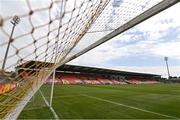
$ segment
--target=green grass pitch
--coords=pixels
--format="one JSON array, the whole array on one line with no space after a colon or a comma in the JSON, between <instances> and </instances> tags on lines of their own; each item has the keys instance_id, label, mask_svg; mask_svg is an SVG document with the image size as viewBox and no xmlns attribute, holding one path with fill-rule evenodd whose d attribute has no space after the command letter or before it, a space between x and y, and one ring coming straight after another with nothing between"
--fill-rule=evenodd
<instances>
[{"instance_id":1,"label":"green grass pitch","mask_svg":"<svg viewBox=\"0 0 180 120\"><path fill-rule=\"evenodd\" d=\"M53 107L60 119L173 119L180 118L180 84L152 84L150 85L55 85L53 103ZM30 102L27 106L25 110L20 114L19 119L52 119L53 115L50 109L43 103L39 93L37 93L34 98L33 98L35 102ZM48 95L48 90L50 90L47 85L42 88L43 92ZM28 106L31 107L28 110Z\"/></svg>"}]
</instances>

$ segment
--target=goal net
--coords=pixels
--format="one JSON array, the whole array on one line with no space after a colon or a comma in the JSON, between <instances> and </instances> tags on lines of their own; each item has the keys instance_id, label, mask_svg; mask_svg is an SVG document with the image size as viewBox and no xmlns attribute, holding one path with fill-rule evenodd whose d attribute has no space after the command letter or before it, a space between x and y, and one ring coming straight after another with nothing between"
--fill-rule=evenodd
<instances>
[{"instance_id":1,"label":"goal net","mask_svg":"<svg viewBox=\"0 0 180 120\"><path fill-rule=\"evenodd\" d=\"M16 118L25 105L33 95L37 91L54 69L64 63L64 61L67 55L89 29L93 23L105 7L108 4L109 0L97 0L93 1L89 0L44 0L27 0L21 1L15 0L11 1L3 0L0 7L1 11L0 22L0 32L2 40L0 44L1 48L1 54L2 56L0 62L2 66L1 72L2 80L6 83L2 85L12 84L16 87L12 88L4 88L0 97L0 118ZM8 43L10 45L7 58L4 58L7 49ZM11 31L16 23L14 31L13 36L11 36ZM23 68L29 68L27 69L22 69L18 70L19 64ZM31 64L27 61L31 60L36 61ZM11 18L15 15L19 17ZM42 62L35 62L37 61L44 61Z\"/></svg>"},{"instance_id":2,"label":"goal net","mask_svg":"<svg viewBox=\"0 0 180 120\"><path fill-rule=\"evenodd\" d=\"M101 38L134 18L162 1L163 0L20 0L1 0L0 3L0 72L0 118L4 118L8 119L17 118L27 103L45 82L55 69L68 61L69 58L88 46L97 41ZM48 90L48 91L50 95L50 90Z\"/></svg>"}]
</instances>

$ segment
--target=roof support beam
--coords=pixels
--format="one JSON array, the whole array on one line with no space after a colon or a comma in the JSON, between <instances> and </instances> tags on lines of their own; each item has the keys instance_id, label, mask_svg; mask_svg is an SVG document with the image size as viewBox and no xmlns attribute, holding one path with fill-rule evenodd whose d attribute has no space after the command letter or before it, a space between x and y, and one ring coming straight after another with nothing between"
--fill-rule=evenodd
<instances>
[{"instance_id":1,"label":"roof support beam","mask_svg":"<svg viewBox=\"0 0 180 120\"><path fill-rule=\"evenodd\" d=\"M138 24L159 13L164 10L170 7L179 2L180 2L180 0L163 0L163 1L154 6L141 14L136 17L125 24L121 26L105 36L100 39L94 43L90 45L89 46L78 53L68 58L64 61L61 63L66 63L76 58L89 51L105 42L122 33L133 27Z\"/></svg>"}]
</instances>

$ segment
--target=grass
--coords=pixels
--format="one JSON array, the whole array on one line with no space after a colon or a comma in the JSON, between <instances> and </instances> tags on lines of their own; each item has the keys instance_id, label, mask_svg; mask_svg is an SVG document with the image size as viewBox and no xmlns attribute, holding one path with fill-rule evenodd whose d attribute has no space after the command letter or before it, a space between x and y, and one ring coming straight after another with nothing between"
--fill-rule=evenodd
<instances>
[{"instance_id":1,"label":"grass","mask_svg":"<svg viewBox=\"0 0 180 120\"><path fill-rule=\"evenodd\" d=\"M53 107L59 117L65 119L165 119L180 118L180 84L152 84L150 85L56 85L54 90ZM35 102L30 102L25 110L23 111L19 117L19 119L27 119L25 118L34 119L52 119L53 115L49 108L44 105L43 101L38 93L37 93L34 99ZM45 91L47 97L47 91L50 90L48 86L44 86L41 91ZM28 109L28 106L37 106L32 109Z\"/></svg>"}]
</instances>

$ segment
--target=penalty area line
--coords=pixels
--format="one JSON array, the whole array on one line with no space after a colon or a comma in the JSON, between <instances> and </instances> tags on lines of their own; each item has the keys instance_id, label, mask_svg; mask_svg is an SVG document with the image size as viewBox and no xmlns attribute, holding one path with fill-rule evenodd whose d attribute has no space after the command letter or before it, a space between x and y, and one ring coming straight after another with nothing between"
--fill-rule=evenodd
<instances>
[{"instance_id":1,"label":"penalty area line","mask_svg":"<svg viewBox=\"0 0 180 120\"><path fill-rule=\"evenodd\" d=\"M89 98L94 99L105 102L120 106L123 106L124 107L133 109L145 112L157 115L170 118L173 119L171 118L176 119L180 119L178 118L173 116L167 115L160 113L155 112L148 110L136 107L124 104L120 103L105 99L101 98L88 95L82 94L84 96Z\"/></svg>"}]
</instances>

